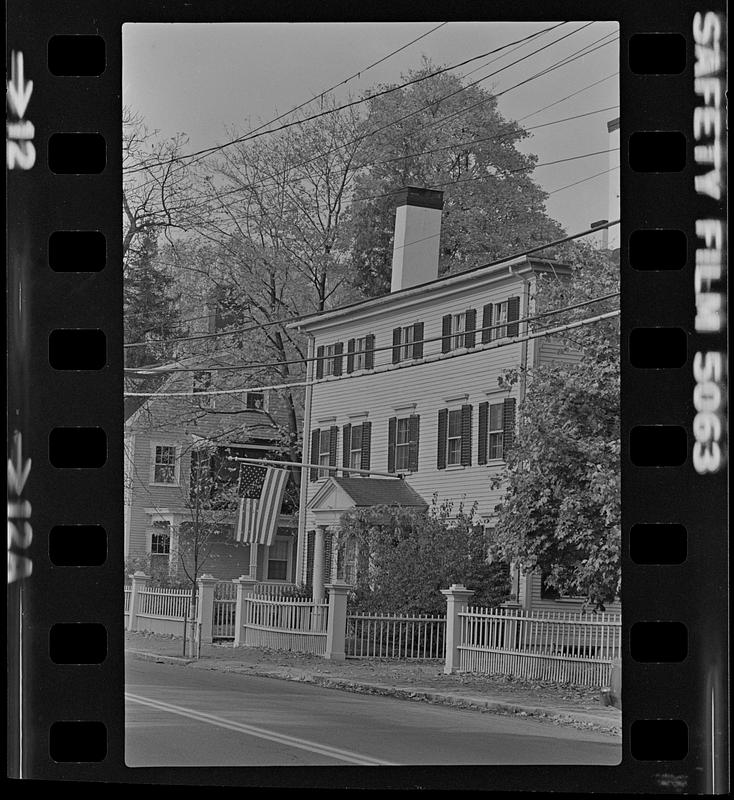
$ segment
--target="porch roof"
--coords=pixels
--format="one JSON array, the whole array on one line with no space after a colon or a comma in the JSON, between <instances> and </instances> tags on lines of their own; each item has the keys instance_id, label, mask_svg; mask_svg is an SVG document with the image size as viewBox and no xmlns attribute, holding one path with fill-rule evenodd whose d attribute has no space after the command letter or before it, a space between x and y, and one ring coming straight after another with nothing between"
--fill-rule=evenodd
<instances>
[{"instance_id":1,"label":"porch roof","mask_svg":"<svg viewBox=\"0 0 734 800\"><path fill-rule=\"evenodd\" d=\"M345 491L353 501L355 507L366 507L378 505L396 505L423 508L427 508L428 504L405 480L362 477L349 478L333 477L331 481Z\"/></svg>"}]
</instances>

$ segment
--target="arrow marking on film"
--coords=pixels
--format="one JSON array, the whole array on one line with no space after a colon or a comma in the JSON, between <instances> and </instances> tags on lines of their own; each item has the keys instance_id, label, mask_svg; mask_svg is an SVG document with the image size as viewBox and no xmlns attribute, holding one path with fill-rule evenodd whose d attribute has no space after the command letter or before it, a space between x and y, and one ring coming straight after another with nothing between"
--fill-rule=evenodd
<instances>
[{"instance_id":1,"label":"arrow marking on film","mask_svg":"<svg viewBox=\"0 0 734 800\"><path fill-rule=\"evenodd\" d=\"M33 81L24 82L24 73L23 52L11 52L11 80L7 84L7 95L10 106L20 120L23 118L29 102L33 89Z\"/></svg>"},{"instance_id":2,"label":"arrow marking on film","mask_svg":"<svg viewBox=\"0 0 734 800\"><path fill-rule=\"evenodd\" d=\"M15 491L17 495L21 495L31 468L31 460L27 459L24 465L22 455L22 436L20 432L17 432L14 439L13 458L8 460L7 464L8 484L8 488Z\"/></svg>"}]
</instances>

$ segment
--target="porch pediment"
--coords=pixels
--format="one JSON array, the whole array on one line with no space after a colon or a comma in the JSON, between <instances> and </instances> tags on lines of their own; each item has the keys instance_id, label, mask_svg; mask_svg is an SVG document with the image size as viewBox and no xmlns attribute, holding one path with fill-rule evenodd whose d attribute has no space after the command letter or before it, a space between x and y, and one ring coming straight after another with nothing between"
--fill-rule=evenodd
<instances>
[{"instance_id":1,"label":"porch pediment","mask_svg":"<svg viewBox=\"0 0 734 800\"><path fill-rule=\"evenodd\" d=\"M377 505L400 506L426 508L427 504L422 497L409 486L405 480L384 478L345 478L329 477L309 502L306 508L315 513L342 512L357 507L368 507Z\"/></svg>"}]
</instances>

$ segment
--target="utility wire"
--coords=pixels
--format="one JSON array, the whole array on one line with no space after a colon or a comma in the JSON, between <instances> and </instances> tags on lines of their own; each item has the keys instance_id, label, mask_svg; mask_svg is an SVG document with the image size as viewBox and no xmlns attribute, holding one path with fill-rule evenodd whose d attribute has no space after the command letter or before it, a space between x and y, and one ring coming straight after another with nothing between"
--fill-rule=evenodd
<instances>
[{"instance_id":1,"label":"utility wire","mask_svg":"<svg viewBox=\"0 0 734 800\"><path fill-rule=\"evenodd\" d=\"M376 97L382 96L406 87L429 79L450 70L458 68L519 43L536 37L545 31L553 29L567 23L563 22L531 35L504 45L450 66L444 67L429 74L412 79L396 86L387 88L361 98L311 116L285 124L273 129L253 131L221 144L216 145L190 153L157 162L160 166L192 158L199 155L217 152L227 147L257 138L308 122L366 102ZM126 170L128 175L148 168L143 165Z\"/></svg>"},{"instance_id":2,"label":"utility wire","mask_svg":"<svg viewBox=\"0 0 734 800\"><path fill-rule=\"evenodd\" d=\"M129 348L137 346L144 346L154 344L165 344L202 339L208 339L248 332L266 326L282 324L302 319L304 314L293 317L227 331L161 340L135 342L124 344L123 348ZM491 262L466 270L462 274L497 265L520 258L529 254L553 247L584 236L595 233L603 229L619 224L619 220L614 220L603 225L587 229L575 234L558 239L532 249L513 254Z\"/></svg>"},{"instance_id":3,"label":"utility wire","mask_svg":"<svg viewBox=\"0 0 734 800\"><path fill-rule=\"evenodd\" d=\"M153 365L134 368L125 368L125 372L150 375L155 375L182 372L217 371L238 371L248 369L265 368L308 363L328 360L326 356L271 362L260 362L218 367L200 366L183 368L179 367L169 368L163 365ZM527 323L573 310L610 299L621 294L617 291L588 300L514 320L494 324L473 329L475 335L504 328L510 325ZM441 341L447 337L441 336L429 337L414 341L411 345L431 343ZM372 348L369 352L382 352L394 350L394 345L390 344Z\"/></svg>"},{"instance_id":4,"label":"utility wire","mask_svg":"<svg viewBox=\"0 0 734 800\"><path fill-rule=\"evenodd\" d=\"M485 351L497 349L544 336L552 335L619 316L620 310L616 309L596 316L554 327L545 329L497 343L480 344L473 348L447 354L435 354L418 361L385 365L366 372L349 373L315 380L294 382L255 387L242 387L235 389L214 390L198 392L194 395L190 392L124 392L124 396L153 397L197 397L223 395L312 386L353 378L379 374L397 369L405 369Z\"/></svg>"}]
</instances>

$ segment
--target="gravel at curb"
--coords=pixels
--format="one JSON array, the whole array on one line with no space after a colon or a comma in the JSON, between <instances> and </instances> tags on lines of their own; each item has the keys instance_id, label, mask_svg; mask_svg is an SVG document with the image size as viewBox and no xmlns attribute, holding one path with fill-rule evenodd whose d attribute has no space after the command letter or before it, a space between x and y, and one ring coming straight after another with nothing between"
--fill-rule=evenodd
<instances>
[{"instance_id":1,"label":"gravel at curb","mask_svg":"<svg viewBox=\"0 0 734 800\"><path fill-rule=\"evenodd\" d=\"M130 654L141 660L185 666L189 665L194 668L314 684L322 687L362 694L369 694L394 697L400 699L424 702L489 713L527 717L557 725L567 725L621 737L621 728L614 726L605 726L585 718L587 714L554 714L542 707L526 706L494 700L482 700L446 693L338 678L316 675L308 671L295 669L271 670L250 666L211 663L173 656L161 655L145 651L129 650Z\"/></svg>"}]
</instances>

